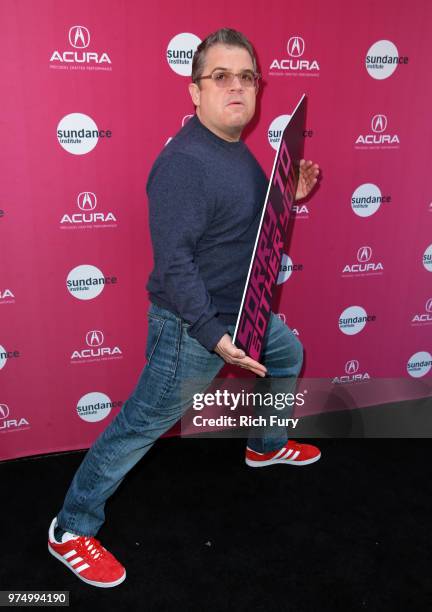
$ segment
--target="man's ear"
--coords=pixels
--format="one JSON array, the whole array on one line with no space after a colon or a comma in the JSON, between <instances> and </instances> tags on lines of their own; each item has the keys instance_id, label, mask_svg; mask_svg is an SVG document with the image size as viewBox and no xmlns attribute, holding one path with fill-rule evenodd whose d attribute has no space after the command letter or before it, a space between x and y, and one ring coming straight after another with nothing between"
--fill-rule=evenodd
<instances>
[{"instance_id":1,"label":"man's ear","mask_svg":"<svg viewBox=\"0 0 432 612\"><path fill-rule=\"evenodd\" d=\"M195 83L189 83L189 92L191 96L193 104L198 107L200 104L200 90L197 84Z\"/></svg>"}]
</instances>

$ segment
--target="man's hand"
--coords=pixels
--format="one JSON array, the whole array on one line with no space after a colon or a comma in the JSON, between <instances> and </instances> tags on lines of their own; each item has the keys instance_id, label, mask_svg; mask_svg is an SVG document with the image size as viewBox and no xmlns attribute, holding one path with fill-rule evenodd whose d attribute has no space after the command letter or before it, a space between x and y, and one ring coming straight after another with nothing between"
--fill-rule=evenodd
<instances>
[{"instance_id":1,"label":"man's hand","mask_svg":"<svg viewBox=\"0 0 432 612\"><path fill-rule=\"evenodd\" d=\"M317 177L319 173L319 168L318 164L302 159L300 161L298 186L295 198L296 201L305 198L310 192L315 185L317 181Z\"/></svg>"},{"instance_id":2,"label":"man's hand","mask_svg":"<svg viewBox=\"0 0 432 612\"><path fill-rule=\"evenodd\" d=\"M214 350L217 353L228 363L238 365L243 368L247 369L262 377L264 377L267 371L265 366L245 355L244 351L238 348L232 343L232 339L230 335L226 333L219 341Z\"/></svg>"}]
</instances>

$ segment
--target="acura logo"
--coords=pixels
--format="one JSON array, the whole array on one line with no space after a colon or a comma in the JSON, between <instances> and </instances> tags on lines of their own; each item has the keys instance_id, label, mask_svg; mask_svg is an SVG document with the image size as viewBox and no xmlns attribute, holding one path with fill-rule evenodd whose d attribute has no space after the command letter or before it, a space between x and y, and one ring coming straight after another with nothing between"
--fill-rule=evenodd
<instances>
[{"instance_id":1,"label":"acura logo","mask_svg":"<svg viewBox=\"0 0 432 612\"><path fill-rule=\"evenodd\" d=\"M102 332L103 331L94 330L92 330L86 333L86 342L88 346L93 346L97 347L102 345L104 341L104 336Z\"/></svg>"},{"instance_id":2,"label":"acura logo","mask_svg":"<svg viewBox=\"0 0 432 612\"><path fill-rule=\"evenodd\" d=\"M432 312L432 298L431 298L427 300L425 308L427 312Z\"/></svg>"},{"instance_id":3,"label":"acura logo","mask_svg":"<svg viewBox=\"0 0 432 612\"><path fill-rule=\"evenodd\" d=\"M357 256L357 260L360 262L366 262L370 260L372 255L372 251L371 247L367 246L363 246L358 249Z\"/></svg>"},{"instance_id":4,"label":"acura logo","mask_svg":"<svg viewBox=\"0 0 432 612\"><path fill-rule=\"evenodd\" d=\"M83 49L88 47L90 42L90 35L89 31L86 27L77 25L78 26L72 26L69 31L69 42L74 48L78 48Z\"/></svg>"},{"instance_id":5,"label":"acura logo","mask_svg":"<svg viewBox=\"0 0 432 612\"><path fill-rule=\"evenodd\" d=\"M373 117L371 122L371 126L373 131L379 133L384 132L387 126L387 119L385 115L379 114Z\"/></svg>"},{"instance_id":6,"label":"acura logo","mask_svg":"<svg viewBox=\"0 0 432 612\"><path fill-rule=\"evenodd\" d=\"M359 367L359 362L356 360L351 360L345 363L345 373L348 374L354 374L358 371Z\"/></svg>"},{"instance_id":7,"label":"acura logo","mask_svg":"<svg viewBox=\"0 0 432 612\"><path fill-rule=\"evenodd\" d=\"M0 404L0 418L3 419L7 418L9 415L9 410L8 406L4 404Z\"/></svg>"},{"instance_id":8,"label":"acura logo","mask_svg":"<svg viewBox=\"0 0 432 612\"><path fill-rule=\"evenodd\" d=\"M91 192L83 192L78 195L77 199L77 203L79 208L84 211L90 211L95 209L97 203L97 199L95 194Z\"/></svg>"},{"instance_id":9,"label":"acura logo","mask_svg":"<svg viewBox=\"0 0 432 612\"><path fill-rule=\"evenodd\" d=\"M304 52L305 48L305 44L303 38L296 36L289 38L287 45L287 51L290 56L295 57L300 57Z\"/></svg>"}]
</instances>

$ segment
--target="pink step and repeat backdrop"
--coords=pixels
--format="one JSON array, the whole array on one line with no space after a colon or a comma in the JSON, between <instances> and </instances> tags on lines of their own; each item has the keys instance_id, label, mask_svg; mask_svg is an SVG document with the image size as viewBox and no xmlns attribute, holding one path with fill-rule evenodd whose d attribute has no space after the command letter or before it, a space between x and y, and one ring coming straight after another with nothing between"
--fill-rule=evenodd
<instances>
[{"instance_id":1,"label":"pink step and repeat backdrop","mask_svg":"<svg viewBox=\"0 0 432 612\"><path fill-rule=\"evenodd\" d=\"M314 196L298 205L290 250L284 255L278 280L281 292L276 310L303 342L307 356L303 377L330 377L336 386L370 378L418 379L429 383L432 375L432 206L430 152L431 133L430 104L432 90L430 74L432 4L427 0L348 3L342 0L245 2L173 2L145 3L138 0L3 0L0 6L2 83L0 217L0 459L88 447L120 410L145 363L148 300L145 286L152 264L145 185L152 161L193 111L187 88L194 49L208 33L225 26L242 30L255 45L264 82L256 120L245 136L247 143L269 175L280 133L303 92L309 95L305 156L319 163L323 175ZM387 401L405 398L397 386L389 388Z\"/></svg>"}]
</instances>

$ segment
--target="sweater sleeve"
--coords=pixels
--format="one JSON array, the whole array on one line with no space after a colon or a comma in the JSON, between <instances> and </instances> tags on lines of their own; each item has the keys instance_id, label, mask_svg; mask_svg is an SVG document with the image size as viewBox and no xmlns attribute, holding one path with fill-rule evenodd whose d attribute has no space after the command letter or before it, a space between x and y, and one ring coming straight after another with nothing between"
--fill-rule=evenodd
<instances>
[{"instance_id":1,"label":"sweater sleeve","mask_svg":"<svg viewBox=\"0 0 432 612\"><path fill-rule=\"evenodd\" d=\"M149 219L155 270L165 293L173 306L184 321L190 324L188 331L189 335L197 340L209 351L213 350L222 336L229 331L227 325L218 320L218 312L212 301L202 278L195 259L195 254L198 242L210 224L214 205L207 192L203 165L193 157L179 152L161 158L151 173L147 185L147 192L149 200Z\"/></svg>"}]
</instances>

